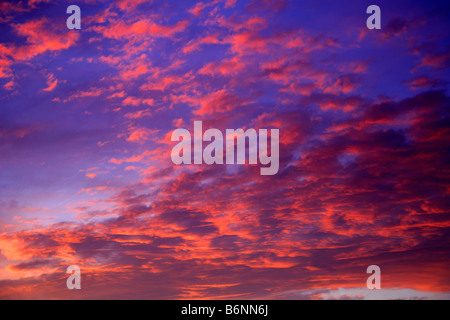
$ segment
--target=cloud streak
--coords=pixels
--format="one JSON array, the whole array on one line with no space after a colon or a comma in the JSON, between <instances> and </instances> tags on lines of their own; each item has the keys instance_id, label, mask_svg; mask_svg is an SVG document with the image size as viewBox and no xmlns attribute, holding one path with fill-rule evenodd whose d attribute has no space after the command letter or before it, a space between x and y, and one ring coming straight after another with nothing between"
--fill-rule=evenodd
<instances>
[{"instance_id":1,"label":"cloud streak","mask_svg":"<svg viewBox=\"0 0 450 320\"><path fill-rule=\"evenodd\" d=\"M2 4L0 59L1 102L0 121L0 299L376 299L447 299L450 291L449 256L449 108L448 31L448 19L439 15L440 5L413 1L410 10L422 28L416 28L412 16L400 17L391 10L381 34L361 30L365 10L351 7L344 31L321 18L324 10L337 18L343 14L341 6L285 1L222 1L161 4L155 1L89 2L83 9L83 29L67 31L56 1L34 2L25 8ZM205 128L280 128L280 171L274 176L260 176L258 165L172 165L170 133L178 127L191 129L195 120L202 120ZM383 290L373 295L365 287L367 265L381 266ZM82 269L83 289L77 292L65 288L67 266L75 264ZM316 22L308 21L305 13L308 8L318 17Z\"/></svg>"}]
</instances>

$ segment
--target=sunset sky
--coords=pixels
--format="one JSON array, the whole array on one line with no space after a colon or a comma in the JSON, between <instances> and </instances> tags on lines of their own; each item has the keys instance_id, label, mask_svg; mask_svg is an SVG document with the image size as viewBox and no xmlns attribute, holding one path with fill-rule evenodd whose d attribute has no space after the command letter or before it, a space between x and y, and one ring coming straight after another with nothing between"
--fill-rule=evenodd
<instances>
[{"instance_id":1,"label":"sunset sky","mask_svg":"<svg viewBox=\"0 0 450 320\"><path fill-rule=\"evenodd\" d=\"M211 1L77 0L0 1L0 299L450 299L450 97L450 6L448 1L216 0ZM203 121L204 129L280 129L280 169L275 176L260 176L260 165L173 165L171 133L179 127L193 131L193 121ZM73 3L81 8L81 30L66 29L66 8ZM381 31L366 28L367 7L373 3L381 7ZM81 290L68 290L66 268L72 264L81 267ZM368 265L381 267L381 290L369 290L366 286Z\"/></svg>"}]
</instances>

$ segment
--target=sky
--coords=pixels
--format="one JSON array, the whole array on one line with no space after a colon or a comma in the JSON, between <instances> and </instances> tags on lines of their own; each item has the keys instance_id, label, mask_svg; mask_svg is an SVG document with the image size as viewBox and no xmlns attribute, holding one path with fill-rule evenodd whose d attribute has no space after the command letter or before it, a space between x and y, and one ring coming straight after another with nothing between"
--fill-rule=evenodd
<instances>
[{"instance_id":1,"label":"sky","mask_svg":"<svg viewBox=\"0 0 450 320\"><path fill-rule=\"evenodd\" d=\"M368 1L220 0L206 1L80 0L74 1L26 0L0 2L0 299L450 299L450 145L449 95L450 71L450 7L447 1ZM203 121L203 129L280 129L280 167L277 175L260 176L260 165L175 165L171 160L171 133L179 127L193 131L194 121ZM81 30L68 30L66 8L73 3L81 8ZM381 29L368 30L366 8L373 3L381 7ZM381 291L366 288L368 265L378 265L381 270ZM72 264L81 268L81 290L68 290L66 269Z\"/></svg>"}]
</instances>

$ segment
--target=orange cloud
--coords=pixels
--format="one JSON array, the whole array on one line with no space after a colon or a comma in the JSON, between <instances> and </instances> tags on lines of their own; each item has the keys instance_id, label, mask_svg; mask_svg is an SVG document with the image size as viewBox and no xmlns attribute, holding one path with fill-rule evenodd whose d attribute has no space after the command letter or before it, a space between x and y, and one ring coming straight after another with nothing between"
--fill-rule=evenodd
<instances>
[{"instance_id":1,"label":"orange cloud","mask_svg":"<svg viewBox=\"0 0 450 320\"><path fill-rule=\"evenodd\" d=\"M149 129L145 128L132 128L130 133L127 139L127 141L135 142L139 143L143 143L148 140L154 140L155 136L158 132L158 130Z\"/></svg>"},{"instance_id":2,"label":"orange cloud","mask_svg":"<svg viewBox=\"0 0 450 320\"><path fill-rule=\"evenodd\" d=\"M55 78L53 74L49 74L47 78L47 83L48 87L44 88L43 91L47 91L48 92L53 91L56 87L57 83L58 85L58 80Z\"/></svg>"},{"instance_id":3,"label":"orange cloud","mask_svg":"<svg viewBox=\"0 0 450 320\"><path fill-rule=\"evenodd\" d=\"M185 30L189 23L188 21L180 21L175 24L170 26L158 25L153 21L149 19L145 19L132 23L133 24L128 24L122 21L118 21L110 25L105 27L101 26L95 26L93 29L98 32L109 38L117 39L133 37L144 37L148 36L153 37L164 37L171 38L176 34L181 32Z\"/></svg>"}]
</instances>

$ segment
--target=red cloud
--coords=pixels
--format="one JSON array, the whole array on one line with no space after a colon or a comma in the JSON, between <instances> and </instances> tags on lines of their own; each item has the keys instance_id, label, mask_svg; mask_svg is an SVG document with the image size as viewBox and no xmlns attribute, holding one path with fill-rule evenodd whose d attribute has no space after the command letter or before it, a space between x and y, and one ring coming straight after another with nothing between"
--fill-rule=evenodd
<instances>
[{"instance_id":1,"label":"red cloud","mask_svg":"<svg viewBox=\"0 0 450 320\"><path fill-rule=\"evenodd\" d=\"M147 19L146 20L142 20L129 24L122 21L115 21L111 24L107 26L99 26L93 27L94 30L100 33L104 36L110 38L117 39L133 37L140 37L140 38L149 36L150 37L172 37L176 34L182 32L189 25L189 21L180 21L175 24L170 26L160 25L151 20Z\"/></svg>"}]
</instances>

